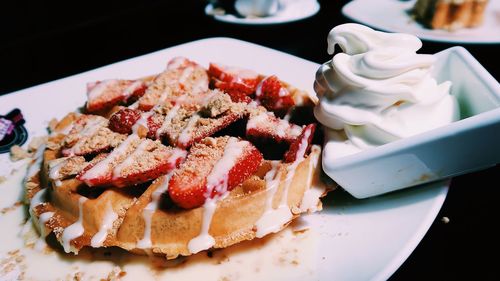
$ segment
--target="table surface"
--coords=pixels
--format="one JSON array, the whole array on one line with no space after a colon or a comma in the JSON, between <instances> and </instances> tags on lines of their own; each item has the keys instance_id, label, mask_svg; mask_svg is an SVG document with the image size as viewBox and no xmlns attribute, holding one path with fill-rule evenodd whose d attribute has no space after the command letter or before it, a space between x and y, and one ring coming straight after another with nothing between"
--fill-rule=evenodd
<instances>
[{"instance_id":1,"label":"table surface","mask_svg":"<svg viewBox=\"0 0 500 281\"><path fill-rule=\"evenodd\" d=\"M330 57L326 52L326 37L330 29L337 24L348 22L341 14L340 9L347 1L320 0L321 10L316 16L299 22L269 26L243 26L218 22L204 15L204 7L207 2L202 0L176 1L145 0L141 1L86 1L76 2L50 1L39 1L32 3L17 1L3 1L0 5L0 60L1 64L0 95L88 70L122 60L198 39L213 37L231 37L263 45L319 63L327 61ZM499 245L495 229L497 209L495 205L499 186L495 181L500 173L500 165L487 170L454 178L447 199L429 231L414 252L390 280L455 280L459 279L492 280L498 277L494 255ZM499 45L472 45L464 45L493 76L498 79L500 72L498 57ZM425 42L420 53L434 53L456 44ZM450 218L448 223L443 222L442 217Z\"/></svg>"}]
</instances>

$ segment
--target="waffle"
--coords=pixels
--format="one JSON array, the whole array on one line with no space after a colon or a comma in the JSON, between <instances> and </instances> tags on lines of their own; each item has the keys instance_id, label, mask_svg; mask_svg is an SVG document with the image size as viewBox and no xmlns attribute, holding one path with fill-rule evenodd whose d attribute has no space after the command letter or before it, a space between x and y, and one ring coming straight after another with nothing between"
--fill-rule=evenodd
<instances>
[{"instance_id":1,"label":"waffle","mask_svg":"<svg viewBox=\"0 0 500 281\"><path fill-rule=\"evenodd\" d=\"M88 90L88 99L84 112L72 112L53 125L47 143L38 149L38 157L25 180L26 198L33 221L42 236L54 235L65 251L77 254L83 247L120 247L133 253L163 255L170 259L191 255L204 250L224 247L279 231L303 213L321 210L320 198L332 187L321 181L320 146L315 143L316 124L311 114L316 99L273 76L266 77L249 70L212 63L207 69L185 58L174 58L169 63L165 71L153 77L135 80L109 80L92 83Z\"/></svg>"},{"instance_id":2,"label":"waffle","mask_svg":"<svg viewBox=\"0 0 500 281\"><path fill-rule=\"evenodd\" d=\"M412 13L418 21L433 29L446 29L453 30L466 27L466 28L478 26L482 24L483 20L484 11L486 7L488 0L468 0L460 1L438 0L420 0L415 3Z\"/></svg>"}]
</instances>

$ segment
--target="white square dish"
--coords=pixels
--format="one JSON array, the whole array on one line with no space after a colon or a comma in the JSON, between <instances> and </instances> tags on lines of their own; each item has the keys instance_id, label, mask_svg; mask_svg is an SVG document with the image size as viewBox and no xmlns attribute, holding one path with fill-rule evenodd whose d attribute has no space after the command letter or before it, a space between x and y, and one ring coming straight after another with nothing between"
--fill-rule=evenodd
<instances>
[{"instance_id":1,"label":"white square dish","mask_svg":"<svg viewBox=\"0 0 500 281\"><path fill-rule=\"evenodd\" d=\"M438 59L434 71L434 75L439 82L450 80L453 84L451 92L457 98L461 113L461 119L451 124L420 134L351 155L336 159L323 158L323 168L328 175L347 191L357 198L365 198L433 181L437 179L446 178L492 166L500 162L500 112L500 85L474 58L467 50L461 47L452 47L436 54ZM327 143L325 150L329 149Z\"/></svg>"}]
</instances>

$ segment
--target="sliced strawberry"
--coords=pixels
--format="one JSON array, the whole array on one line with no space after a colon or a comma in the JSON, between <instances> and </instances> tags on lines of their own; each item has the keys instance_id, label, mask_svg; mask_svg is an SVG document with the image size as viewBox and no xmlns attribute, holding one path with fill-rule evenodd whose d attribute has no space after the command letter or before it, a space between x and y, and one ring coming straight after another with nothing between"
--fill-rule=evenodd
<instances>
[{"instance_id":1,"label":"sliced strawberry","mask_svg":"<svg viewBox=\"0 0 500 281\"><path fill-rule=\"evenodd\" d=\"M250 138L260 140L269 139L273 140L277 142L282 142L291 143L301 134L302 130L300 126L291 123L286 120L278 118L271 112L267 112L263 111L250 117L247 123L246 132L246 136Z\"/></svg>"},{"instance_id":2,"label":"sliced strawberry","mask_svg":"<svg viewBox=\"0 0 500 281\"><path fill-rule=\"evenodd\" d=\"M189 98L194 97L207 91L209 84L209 80L207 72L204 68L192 62L186 63L178 63L178 65L174 64L175 67L170 67L165 71L156 77L144 95L139 99L138 108L146 112L155 106L161 104L174 101L182 96L186 96Z\"/></svg>"},{"instance_id":3,"label":"sliced strawberry","mask_svg":"<svg viewBox=\"0 0 500 281\"><path fill-rule=\"evenodd\" d=\"M247 102L247 98L243 96L248 96L254 93L258 83L259 83L259 75L254 71L236 67L230 67L225 65L214 63L210 63L208 71L212 86L221 90L231 95L233 101L238 102L242 101Z\"/></svg>"},{"instance_id":4,"label":"sliced strawberry","mask_svg":"<svg viewBox=\"0 0 500 281\"><path fill-rule=\"evenodd\" d=\"M100 81L87 84L87 93L88 99L86 108L88 112L96 112L109 109L114 106L120 103L125 103L132 97L136 98L144 94L147 85L141 80L124 80L112 79L108 80Z\"/></svg>"},{"instance_id":5,"label":"sliced strawberry","mask_svg":"<svg viewBox=\"0 0 500 281\"><path fill-rule=\"evenodd\" d=\"M232 102L241 102L250 103L252 100L249 95L253 93L255 89L249 87L244 84L238 83L232 83L219 80L215 78L211 78L211 83L213 87L221 90L226 93L230 95Z\"/></svg>"},{"instance_id":6,"label":"sliced strawberry","mask_svg":"<svg viewBox=\"0 0 500 281\"><path fill-rule=\"evenodd\" d=\"M316 126L317 125L313 123L306 126L303 130L301 134L290 146L289 150L285 153L284 158L285 162L290 163L295 161L304 157L310 148Z\"/></svg>"},{"instance_id":7,"label":"sliced strawberry","mask_svg":"<svg viewBox=\"0 0 500 281\"><path fill-rule=\"evenodd\" d=\"M115 132L123 134L129 134L132 132L132 128L137 121L141 118L141 112L142 111L128 108L120 110L112 115L109 120L108 128Z\"/></svg>"},{"instance_id":8,"label":"sliced strawberry","mask_svg":"<svg viewBox=\"0 0 500 281\"><path fill-rule=\"evenodd\" d=\"M154 141L147 139L141 139L135 135L131 135L118 147L105 157L92 163L81 172L76 178L84 182L89 186L112 186L121 187L135 185L149 181L169 172L175 168L185 157L187 153L183 150L164 146L158 141Z\"/></svg>"},{"instance_id":9,"label":"sliced strawberry","mask_svg":"<svg viewBox=\"0 0 500 281\"><path fill-rule=\"evenodd\" d=\"M254 173L258 168L262 162L263 158L259 151L249 142L232 137L222 137L218 138L205 138L202 142L195 144L192 148L185 162L174 173L169 183L169 188L168 190L171 200L179 206L186 209L202 206L207 198L212 198L217 195L221 195L237 186Z\"/></svg>"},{"instance_id":10,"label":"sliced strawberry","mask_svg":"<svg viewBox=\"0 0 500 281\"><path fill-rule=\"evenodd\" d=\"M186 58L181 56L177 57L175 57L170 60L167 64L167 70L181 69L184 68L191 66L198 66L198 64L197 63Z\"/></svg>"},{"instance_id":11,"label":"sliced strawberry","mask_svg":"<svg viewBox=\"0 0 500 281\"><path fill-rule=\"evenodd\" d=\"M280 81L277 76L273 75L265 78L261 81L257 87L256 92L256 99L267 109L274 112L286 112L295 105L295 103L292 96L288 90Z\"/></svg>"},{"instance_id":12,"label":"sliced strawberry","mask_svg":"<svg viewBox=\"0 0 500 281\"><path fill-rule=\"evenodd\" d=\"M80 156L101 153L119 145L126 137L125 135L114 132L107 128L108 124L108 120L100 116L92 115L81 115L70 125L71 129L62 141L61 145L62 147L62 154L65 156L72 156L76 155Z\"/></svg>"}]
</instances>

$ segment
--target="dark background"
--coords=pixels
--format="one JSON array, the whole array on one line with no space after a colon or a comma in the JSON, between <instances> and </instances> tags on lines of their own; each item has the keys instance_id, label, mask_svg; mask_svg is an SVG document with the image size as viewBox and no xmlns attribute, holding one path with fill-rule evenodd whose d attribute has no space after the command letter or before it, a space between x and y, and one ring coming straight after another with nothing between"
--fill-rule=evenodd
<instances>
[{"instance_id":1,"label":"dark background","mask_svg":"<svg viewBox=\"0 0 500 281\"><path fill-rule=\"evenodd\" d=\"M204 0L176 1L161 0L115 1L2 1L0 5L0 95L140 55L197 39L220 36L237 38L273 48L319 63L327 61L330 57L326 52L326 37L331 28L338 24L348 22L339 11L346 1L321 1L321 10L316 16L299 22L270 26L245 26L222 23L205 16L203 11L206 4ZM499 222L497 208L500 170L499 166L487 170L453 179L448 198L428 233L410 257L390 280L499 280L497 251L499 247L497 227ZM495 78L499 77L499 45L472 45L464 45ZM420 53L434 53L457 44L435 43L425 41ZM441 221L444 215L451 221L446 224Z\"/></svg>"}]
</instances>

